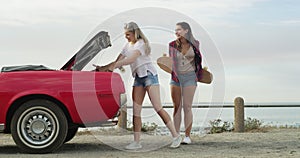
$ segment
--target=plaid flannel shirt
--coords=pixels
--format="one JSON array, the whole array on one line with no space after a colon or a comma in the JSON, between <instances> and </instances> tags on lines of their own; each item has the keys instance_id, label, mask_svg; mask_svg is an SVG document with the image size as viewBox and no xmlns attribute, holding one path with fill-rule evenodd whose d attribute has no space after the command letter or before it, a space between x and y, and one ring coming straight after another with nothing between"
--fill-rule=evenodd
<instances>
[{"instance_id":1,"label":"plaid flannel shirt","mask_svg":"<svg viewBox=\"0 0 300 158\"><path fill-rule=\"evenodd\" d=\"M177 75L177 57L177 53L178 49L176 47L176 41L173 41L169 43L169 55L172 59L172 70L171 77L172 75L172 80L176 82L179 82ZM192 47L194 51L195 55L194 59L195 61L195 72L198 80L200 80L202 77L202 57L199 48L200 42L196 40L194 45L191 44Z\"/></svg>"}]
</instances>

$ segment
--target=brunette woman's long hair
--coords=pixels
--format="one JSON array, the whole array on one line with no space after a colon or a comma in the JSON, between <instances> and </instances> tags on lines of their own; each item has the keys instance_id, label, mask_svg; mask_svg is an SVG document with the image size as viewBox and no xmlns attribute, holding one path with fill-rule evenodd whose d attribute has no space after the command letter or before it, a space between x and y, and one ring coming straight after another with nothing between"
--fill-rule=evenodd
<instances>
[{"instance_id":1,"label":"brunette woman's long hair","mask_svg":"<svg viewBox=\"0 0 300 158\"><path fill-rule=\"evenodd\" d=\"M181 26L184 30L188 30L188 31L184 38L193 46L197 46L194 44L196 44L196 40L193 35L190 25L186 22L179 22L175 25L177 25ZM179 38L178 40L177 38L176 43L176 47L180 52L182 49L182 43Z\"/></svg>"}]
</instances>

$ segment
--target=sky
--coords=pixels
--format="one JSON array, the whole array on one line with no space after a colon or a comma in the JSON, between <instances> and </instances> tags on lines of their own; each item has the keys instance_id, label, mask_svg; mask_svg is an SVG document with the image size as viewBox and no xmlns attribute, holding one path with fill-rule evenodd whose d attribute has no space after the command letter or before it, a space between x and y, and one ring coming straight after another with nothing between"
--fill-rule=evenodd
<instances>
[{"instance_id":1,"label":"sky","mask_svg":"<svg viewBox=\"0 0 300 158\"><path fill-rule=\"evenodd\" d=\"M58 69L87 41L93 31L104 22L122 15L130 10L148 7L158 7L164 9L172 10L189 17L199 24L213 42L218 51L217 57L222 60L217 64L221 64L224 72L223 81L209 85L198 84L195 101L210 102L214 96L214 91L218 85L223 89L221 97L225 102L232 102L236 96L242 96L246 102L254 102L258 103L269 102L300 102L300 74L300 52L300 9L300 1L292 0L190 0L183 1L175 0L134 0L120 1L112 0L108 1L98 0L28 0L24 1L20 0L0 0L0 67L11 65L42 64L51 68ZM112 55L112 51L119 51L125 41L122 35L122 27L119 36L113 40L113 47L94 59L101 65L103 61L102 56L110 56L112 60L117 56L117 52ZM162 83L162 95L163 101L170 102L168 86L169 75L159 70ZM150 31L145 29L145 33L154 41L163 34L163 41L171 41L175 38L171 33ZM206 63L211 70L215 70L213 59L207 57ZM161 48L161 53L167 50L167 42L164 47L161 43L156 50ZM121 75L126 77L124 82L132 82L127 73ZM129 21L121 21L112 25L117 26ZM204 58L209 55L210 51L203 51ZM207 38L195 37L204 43ZM175 27L175 23L170 23L170 27Z\"/></svg>"}]
</instances>

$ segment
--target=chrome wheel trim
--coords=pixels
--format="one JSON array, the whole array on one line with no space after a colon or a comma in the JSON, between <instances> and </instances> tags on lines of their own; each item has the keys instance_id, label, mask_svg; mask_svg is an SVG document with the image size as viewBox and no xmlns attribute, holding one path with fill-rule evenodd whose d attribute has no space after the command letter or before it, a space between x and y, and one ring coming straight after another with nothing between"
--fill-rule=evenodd
<instances>
[{"instance_id":1,"label":"chrome wheel trim","mask_svg":"<svg viewBox=\"0 0 300 158\"><path fill-rule=\"evenodd\" d=\"M58 135L59 131L59 121L55 114L50 110L47 108L40 106L36 106L28 109L23 112L20 116L17 122L17 132L19 136L21 141L27 146L31 148L38 149L44 148L47 147L53 143L56 139Z\"/></svg>"}]
</instances>

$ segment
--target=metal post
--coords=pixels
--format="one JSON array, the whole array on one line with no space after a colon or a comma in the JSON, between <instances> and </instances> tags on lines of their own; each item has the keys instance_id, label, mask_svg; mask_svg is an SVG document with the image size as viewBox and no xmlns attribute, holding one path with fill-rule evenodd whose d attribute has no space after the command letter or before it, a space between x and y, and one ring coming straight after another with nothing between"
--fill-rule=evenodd
<instances>
[{"instance_id":1,"label":"metal post","mask_svg":"<svg viewBox=\"0 0 300 158\"><path fill-rule=\"evenodd\" d=\"M235 97L234 104L234 131L237 132L244 132L244 102L243 98L239 97L237 97L236 99Z\"/></svg>"}]
</instances>

